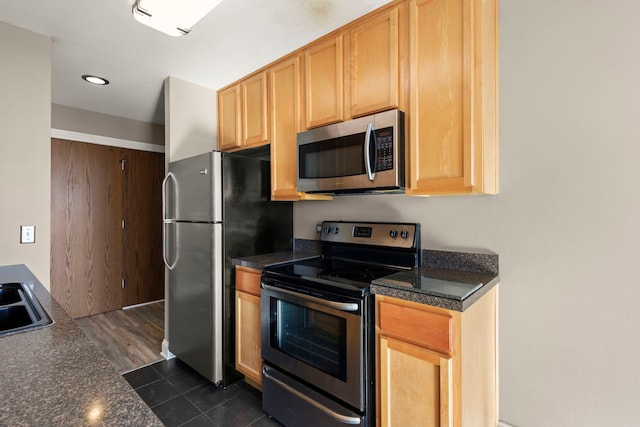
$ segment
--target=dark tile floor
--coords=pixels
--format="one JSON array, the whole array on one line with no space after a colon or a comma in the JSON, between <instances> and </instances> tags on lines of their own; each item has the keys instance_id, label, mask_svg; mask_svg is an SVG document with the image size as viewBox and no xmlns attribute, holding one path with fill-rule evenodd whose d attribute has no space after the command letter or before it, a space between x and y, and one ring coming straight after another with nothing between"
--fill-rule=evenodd
<instances>
[{"instance_id":1,"label":"dark tile floor","mask_svg":"<svg viewBox=\"0 0 640 427\"><path fill-rule=\"evenodd\" d=\"M123 374L123 376L159 418L168 427L182 426L187 427L275 427L281 425L261 410L261 393L242 381L224 388L215 386L178 359L169 359Z\"/></svg>"}]
</instances>

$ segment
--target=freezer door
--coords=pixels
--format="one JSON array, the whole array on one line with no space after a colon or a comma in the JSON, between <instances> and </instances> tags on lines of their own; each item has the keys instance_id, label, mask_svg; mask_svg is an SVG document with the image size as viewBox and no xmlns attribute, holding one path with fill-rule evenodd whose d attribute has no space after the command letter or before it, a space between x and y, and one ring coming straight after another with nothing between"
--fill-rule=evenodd
<instances>
[{"instance_id":1,"label":"freezer door","mask_svg":"<svg viewBox=\"0 0 640 427\"><path fill-rule=\"evenodd\" d=\"M164 209L164 220L170 220L200 222L222 222L222 209L221 154L217 152L211 152L169 163L169 171L163 183Z\"/></svg>"},{"instance_id":2,"label":"freezer door","mask_svg":"<svg viewBox=\"0 0 640 427\"><path fill-rule=\"evenodd\" d=\"M223 285L222 234L222 224L192 223L169 223L167 231L175 243L171 256L174 267L169 272L168 298L169 350L179 358L211 381L218 383L222 380L222 297Z\"/></svg>"}]
</instances>

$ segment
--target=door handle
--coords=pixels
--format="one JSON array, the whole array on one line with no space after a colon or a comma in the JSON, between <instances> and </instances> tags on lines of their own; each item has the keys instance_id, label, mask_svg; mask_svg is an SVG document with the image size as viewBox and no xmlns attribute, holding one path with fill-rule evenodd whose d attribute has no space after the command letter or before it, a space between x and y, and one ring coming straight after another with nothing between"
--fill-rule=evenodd
<instances>
[{"instance_id":1,"label":"door handle","mask_svg":"<svg viewBox=\"0 0 640 427\"><path fill-rule=\"evenodd\" d=\"M179 253L176 253L174 261L172 264L169 264L167 257L167 250L166 252L167 245L166 230L168 226L175 223L168 221L163 221L162 248L163 248L162 252L163 260L165 265L169 270L173 270L178 260ZM176 247L177 249L177 244Z\"/></svg>"},{"instance_id":2,"label":"door handle","mask_svg":"<svg viewBox=\"0 0 640 427\"><path fill-rule=\"evenodd\" d=\"M377 159L377 145L375 139L374 126L372 122L368 124L365 137L364 156L365 154L365 167L368 177L371 182L375 180L376 167ZM371 138L373 135L373 157L371 151L372 143Z\"/></svg>"},{"instance_id":3,"label":"door handle","mask_svg":"<svg viewBox=\"0 0 640 427\"><path fill-rule=\"evenodd\" d=\"M264 376L300 399L303 400L326 414L341 424L356 425L361 425L361 419L359 418L340 414L314 400L310 397L279 380L270 375L267 368L263 366L263 370L262 372Z\"/></svg>"},{"instance_id":4,"label":"door handle","mask_svg":"<svg viewBox=\"0 0 640 427\"><path fill-rule=\"evenodd\" d=\"M167 210L168 210L167 203L167 184L170 178L174 183L176 182L175 177L175 176L172 172L168 172L162 182L162 197L163 215L163 219L168 219Z\"/></svg>"},{"instance_id":5,"label":"door handle","mask_svg":"<svg viewBox=\"0 0 640 427\"><path fill-rule=\"evenodd\" d=\"M349 312L353 312L358 311L359 307L359 303L346 303L342 302L330 301L325 299L304 294L273 286L262 283L262 288L269 290L273 292L281 293L297 297L307 301L311 302L327 307L342 311Z\"/></svg>"}]
</instances>

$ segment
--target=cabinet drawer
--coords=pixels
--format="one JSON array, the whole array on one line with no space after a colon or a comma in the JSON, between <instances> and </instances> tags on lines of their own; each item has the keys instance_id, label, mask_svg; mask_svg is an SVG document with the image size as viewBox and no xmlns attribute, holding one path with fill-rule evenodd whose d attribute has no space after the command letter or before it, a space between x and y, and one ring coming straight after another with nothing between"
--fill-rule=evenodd
<instances>
[{"instance_id":1,"label":"cabinet drawer","mask_svg":"<svg viewBox=\"0 0 640 427\"><path fill-rule=\"evenodd\" d=\"M261 273L259 270L249 269L241 267L236 267L236 290L242 291L260 297L260 287Z\"/></svg>"},{"instance_id":2,"label":"cabinet drawer","mask_svg":"<svg viewBox=\"0 0 640 427\"><path fill-rule=\"evenodd\" d=\"M379 317L380 333L400 338L406 341L449 353L453 350L453 330L452 317L444 314L421 310L381 301L379 304Z\"/></svg>"}]
</instances>

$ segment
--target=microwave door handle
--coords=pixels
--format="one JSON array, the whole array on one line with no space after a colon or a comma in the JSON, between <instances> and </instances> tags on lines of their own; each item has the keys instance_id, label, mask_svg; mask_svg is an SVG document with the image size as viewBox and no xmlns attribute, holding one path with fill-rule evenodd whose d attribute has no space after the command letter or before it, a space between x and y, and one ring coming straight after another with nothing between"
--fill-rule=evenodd
<instances>
[{"instance_id":1,"label":"microwave door handle","mask_svg":"<svg viewBox=\"0 0 640 427\"><path fill-rule=\"evenodd\" d=\"M375 168L377 161L377 150L373 123L369 123L367 127L365 139L364 153L365 157L365 167L368 177L370 181L375 181ZM371 148L372 140L373 138L374 150L372 157Z\"/></svg>"}]
</instances>

